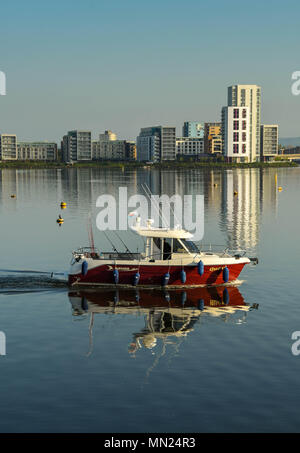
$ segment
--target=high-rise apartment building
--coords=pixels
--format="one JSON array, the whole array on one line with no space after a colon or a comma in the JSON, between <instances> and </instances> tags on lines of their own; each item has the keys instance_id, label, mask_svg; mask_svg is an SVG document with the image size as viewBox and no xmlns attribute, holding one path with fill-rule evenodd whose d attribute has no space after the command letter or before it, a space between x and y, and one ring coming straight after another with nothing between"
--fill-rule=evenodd
<instances>
[{"instance_id":1,"label":"high-rise apartment building","mask_svg":"<svg viewBox=\"0 0 300 453\"><path fill-rule=\"evenodd\" d=\"M261 160L264 161L273 160L278 154L278 125L261 125Z\"/></svg>"},{"instance_id":2,"label":"high-rise apartment building","mask_svg":"<svg viewBox=\"0 0 300 453\"><path fill-rule=\"evenodd\" d=\"M223 107L222 112L222 126L223 148L223 153L228 161L241 162L248 162L250 158L250 113L248 107Z\"/></svg>"},{"instance_id":3,"label":"high-rise apartment building","mask_svg":"<svg viewBox=\"0 0 300 453\"><path fill-rule=\"evenodd\" d=\"M205 123L204 130L204 149L206 154L209 154L222 153L222 126L220 122L216 122L214 123Z\"/></svg>"},{"instance_id":4,"label":"high-rise apartment building","mask_svg":"<svg viewBox=\"0 0 300 453\"><path fill-rule=\"evenodd\" d=\"M0 134L0 160L17 160L18 156L17 151L17 136L14 134Z\"/></svg>"},{"instance_id":5,"label":"high-rise apartment building","mask_svg":"<svg viewBox=\"0 0 300 453\"><path fill-rule=\"evenodd\" d=\"M261 87L254 85L233 85L228 88L228 106L245 107L249 107L250 133L250 162L254 162L260 160L260 140L261 106Z\"/></svg>"},{"instance_id":6,"label":"high-rise apartment building","mask_svg":"<svg viewBox=\"0 0 300 453\"><path fill-rule=\"evenodd\" d=\"M172 160L176 160L176 128L174 127L157 126L153 127L141 128L140 134L137 138L137 159L141 161L147 161L156 162Z\"/></svg>"},{"instance_id":7,"label":"high-rise apartment building","mask_svg":"<svg viewBox=\"0 0 300 453\"><path fill-rule=\"evenodd\" d=\"M204 138L204 122L188 121L184 123L182 131L182 136L185 137L200 138Z\"/></svg>"},{"instance_id":8,"label":"high-rise apartment building","mask_svg":"<svg viewBox=\"0 0 300 453\"><path fill-rule=\"evenodd\" d=\"M62 152L63 156L63 160L67 162L82 161L92 160L91 131L83 131L75 130L73 131L69 131L67 135L63 139L63 148Z\"/></svg>"}]
</instances>

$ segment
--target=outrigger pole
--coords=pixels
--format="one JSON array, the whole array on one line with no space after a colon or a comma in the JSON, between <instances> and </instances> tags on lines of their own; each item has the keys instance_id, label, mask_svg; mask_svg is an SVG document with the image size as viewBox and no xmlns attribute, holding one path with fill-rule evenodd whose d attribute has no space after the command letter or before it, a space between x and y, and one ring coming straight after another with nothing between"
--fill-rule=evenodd
<instances>
[{"instance_id":1,"label":"outrigger pole","mask_svg":"<svg viewBox=\"0 0 300 453\"><path fill-rule=\"evenodd\" d=\"M90 245L92 253L96 252L95 251L94 241L92 225L91 218L91 213L89 213L87 223L88 232L89 240Z\"/></svg>"},{"instance_id":2,"label":"outrigger pole","mask_svg":"<svg viewBox=\"0 0 300 453\"><path fill-rule=\"evenodd\" d=\"M102 231L108 241L113 248L114 251L119 254L120 252L118 251L113 243L105 232L106 231Z\"/></svg>"},{"instance_id":3,"label":"outrigger pole","mask_svg":"<svg viewBox=\"0 0 300 453\"><path fill-rule=\"evenodd\" d=\"M116 232L115 230L114 232L115 234L120 241L124 246L126 248L126 252L128 252L133 258L133 252L131 252L131 251L127 246L126 244L122 239Z\"/></svg>"}]
</instances>

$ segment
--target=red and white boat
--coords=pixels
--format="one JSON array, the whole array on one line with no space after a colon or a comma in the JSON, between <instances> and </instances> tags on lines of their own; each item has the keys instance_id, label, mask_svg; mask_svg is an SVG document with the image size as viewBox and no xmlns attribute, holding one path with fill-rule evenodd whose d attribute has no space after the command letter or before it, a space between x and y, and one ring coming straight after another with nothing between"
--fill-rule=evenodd
<instances>
[{"instance_id":1,"label":"red and white boat","mask_svg":"<svg viewBox=\"0 0 300 453\"><path fill-rule=\"evenodd\" d=\"M238 278L245 265L251 262L257 262L256 258L249 258L245 256L245 252L230 252L226 249L220 253L215 253L211 251L201 251L192 240L192 234L180 227L171 229L154 227L152 219L148 220L146 226L142 226L138 216L132 230L145 240L145 250L141 253L133 253L128 250L124 254L117 251L109 252L101 252L92 247L81 248L73 252L68 281L71 286L128 286L151 287L190 287L220 285L233 282Z\"/></svg>"}]
</instances>

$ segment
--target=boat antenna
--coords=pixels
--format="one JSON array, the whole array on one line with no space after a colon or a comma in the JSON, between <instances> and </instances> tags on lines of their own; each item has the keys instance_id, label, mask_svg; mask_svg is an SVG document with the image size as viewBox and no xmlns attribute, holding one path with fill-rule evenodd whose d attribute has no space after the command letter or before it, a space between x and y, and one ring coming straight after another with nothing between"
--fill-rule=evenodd
<instances>
[{"instance_id":1,"label":"boat antenna","mask_svg":"<svg viewBox=\"0 0 300 453\"><path fill-rule=\"evenodd\" d=\"M179 225L180 223L180 222L176 215L174 210L171 205L171 202L170 205L170 209L173 215L174 219ZM151 190L147 184L146 182L145 185L149 193L152 195ZM162 211L155 199L154 198L154 203L155 201L158 205L159 209L161 213L162 219L165 220L163 217Z\"/></svg>"},{"instance_id":2,"label":"boat antenna","mask_svg":"<svg viewBox=\"0 0 300 453\"><path fill-rule=\"evenodd\" d=\"M90 247L93 254L95 252L94 239L92 225L91 217L91 213L89 213L87 222L87 226L89 239Z\"/></svg>"},{"instance_id":3,"label":"boat antenna","mask_svg":"<svg viewBox=\"0 0 300 453\"><path fill-rule=\"evenodd\" d=\"M160 219L165 222L165 224L167 227L168 223L163 215L163 213L158 202L153 198L151 199L152 194L150 189L145 182L144 184L143 184L141 184L141 186L149 200L152 205L152 201L153 203L153 205L157 212L159 216L159 220Z\"/></svg>"}]
</instances>

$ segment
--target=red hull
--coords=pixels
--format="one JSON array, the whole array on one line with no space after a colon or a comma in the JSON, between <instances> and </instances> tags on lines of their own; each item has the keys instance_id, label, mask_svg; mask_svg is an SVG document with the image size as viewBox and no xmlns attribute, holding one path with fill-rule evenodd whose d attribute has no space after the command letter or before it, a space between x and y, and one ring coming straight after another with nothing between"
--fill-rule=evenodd
<instances>
[{"instance_id":1,"label":"red hull","mask_svg":"<svg viewBox=\"0 0 300 453\"><path fill-rule=\"evenodd\" d=\"M203 276L199 275L197 266L187 266L183 268L186 274L186 281L183 285L181 278L182 266L162 266L140 265L139 267L127 264L122 266L118 264L116 267L119 273L119 278L118 285L134 286L134 275L139 271L140 277L138 286L163 286L163 277L168 271L170 275L168 286L179 286L220 285L224 284L223 275L223 269L228 266L229 272L229 278L228 282L232 282L237 279L246 263L239 263L229 265L205 266ZM114 274L114 266L103 265L88 270L86 275L80 274L69 275L69 285L115 285Z\"/></svg>"}]
</instances>

